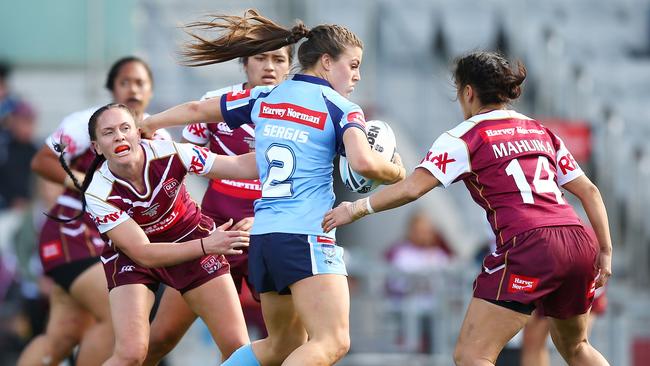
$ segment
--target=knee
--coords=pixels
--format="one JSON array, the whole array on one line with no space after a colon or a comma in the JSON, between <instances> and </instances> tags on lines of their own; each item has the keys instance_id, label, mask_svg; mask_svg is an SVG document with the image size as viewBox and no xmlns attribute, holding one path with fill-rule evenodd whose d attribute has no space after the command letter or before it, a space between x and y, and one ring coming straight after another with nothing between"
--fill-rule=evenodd
<instances>
[{"instance_id":1,"label":"knee","mask_svg":"<svg viewBox=\"0 0 650 366\"><path fill-rule=\"evenodd\" d=\"M116 344L115 351L113 358L118 360L120 365L142 365L146 359L148 348L147 342L131 341L129 342L119 342Z\"/></svg>"},{"instance_id":2,"label":"knee","mask_svg":"<svg viewBox=\"0 0 650 366\"><path fill-rule=\"evenodd\" d=\"M575 359L579 359L581 354L587 353L591 347L586 340L582 340L574 344L565 344L557 346L558 351L563 357L566 360L568 364L572 364Z\"/></svg>"},{"instance_id":3,"label":"knee","mask_svg":"<svg viewBox=\"0 0 650 366\"><path fill-rule=\"evenodd\" d=\"M345 356L348 352L351 344L349 334L348 332L341 331L333 335L326 343L326 348L325 350L329 358L332 363L336 362Z\"/></svg>"}]
</instances>

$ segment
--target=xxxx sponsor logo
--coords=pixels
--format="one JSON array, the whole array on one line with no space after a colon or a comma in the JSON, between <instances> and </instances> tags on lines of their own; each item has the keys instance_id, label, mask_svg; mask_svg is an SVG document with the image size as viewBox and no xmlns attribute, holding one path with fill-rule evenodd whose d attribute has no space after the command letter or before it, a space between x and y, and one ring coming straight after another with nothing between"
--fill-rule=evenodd
<instances>
[{"instance_id":1,"label":"xxxx sponsor logo","mask_svg":"<svg viewBox=\"0 0 650 366\"><path fill-rule=\"evenodd\" d=\"M207 138L207 128L205 125L201 124L193 124L188 126L188 131L192 134L198 137L203 138Z\"/></svg>"},{"instance_id":2,"label":"xxxx sponsor logo","mask_svg":"<svg viewBox=\"0 0 650 366\"><path fill-rule=\"evenodd\" d=\"M199 174L203 172L207 159L209 150L207 148L198 146L193 146L192 150L193 154L191 158L190 165L188 171L192 173Z\"/></svg>"},{"instance_id":3,"label":"xxxx sponsor logo","mask_svg":"<svg viewBox=\"0 0 650 366\"><path fill-rule=\"evenodd\" d=\"M111 213L107 215L103 216L97 216L93 217L93 221L94 221L96 225L108 224L117 221L124 212L125 211L119 210L121 211Z\"/></svg>"},{"instance_id":4,"label":"xxxx sponsor logo","mask_svg":"<svg viewBox=\"0 0 650 366\"><path fill-rule=\"evenodd\" d=\"M447 165L451 163L456 161L454 158L449 158L449 154L446 152L436 155L431 151L429 151L426 156L421 162L428 161L432 163L444 174L446 174Z\"/></svg>"}]
</instances>

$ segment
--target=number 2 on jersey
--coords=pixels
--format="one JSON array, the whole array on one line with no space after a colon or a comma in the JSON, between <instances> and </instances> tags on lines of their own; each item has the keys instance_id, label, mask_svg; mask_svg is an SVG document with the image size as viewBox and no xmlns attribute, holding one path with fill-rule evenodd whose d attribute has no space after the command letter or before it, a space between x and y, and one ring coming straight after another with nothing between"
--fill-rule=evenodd
<instances>
[{"instance_id":1,"label":"number 2 on jersey","mask_svg":"<svg viewBox=\"0 0 650 366\"><path fill-rule=\"evenodd\" d=\"M556 200L558 204L563 204L565 203L560 190L555 181L555 175L550 169L549 160L544 156L539 156L533 180L533 186L537 194L550 193L554 193ZM512 176L519 190L524 203L534 204L532 188L527 181L524 173L518 159L512 159L505 170L508 176ZM547 172L548 177L543 179L541 177L542 169Z\"/></svg>"},{"instance_id":2,"label":"number 2 on jersey","mask_svg":"<svg viewBox=\"0 0 650 366\"><path fill-rule=\"evenodd\" d=\"M293 193L292 188L292 183L291 178L295 171L295 153L286 145L273 144L266 150L266 159L268 163L268 167L267 176L262 186L262 197L267 198L276 198L291 197Z\"/></svg>"}]
</instances>

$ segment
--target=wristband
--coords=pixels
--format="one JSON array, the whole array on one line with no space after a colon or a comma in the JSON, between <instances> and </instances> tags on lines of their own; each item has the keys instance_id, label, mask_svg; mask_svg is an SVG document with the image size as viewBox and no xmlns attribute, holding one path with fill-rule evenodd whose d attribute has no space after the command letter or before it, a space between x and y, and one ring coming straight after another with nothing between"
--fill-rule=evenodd
<instances>
[{"instance_id":1,"label":"wristband","mask_svg":"<svg viewBox=\"0 0 650 366\"><path fill-rule=\"evenodd\" d=\"M203 241L201 237L200 239L200 243L203 254L205 256L207 255L206 250L205 252Z\"/></svg>"},{"instance_id":2,"label":"wristband","mask_svg":"<svg viewBox=\"0 0 650 366\"><path fill-rule=\"evenodd\" d=\"M375 212L372 207L370 203L370 197L366 197L365 199L366 203L366 207L368 214L374 214Z\"/></svg>"}]
</instances>

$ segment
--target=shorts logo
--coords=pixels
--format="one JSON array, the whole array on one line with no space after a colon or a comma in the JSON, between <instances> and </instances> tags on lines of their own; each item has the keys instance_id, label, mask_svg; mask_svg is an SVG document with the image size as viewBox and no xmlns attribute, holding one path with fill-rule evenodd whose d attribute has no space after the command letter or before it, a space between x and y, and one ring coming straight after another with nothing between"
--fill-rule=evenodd
<instances>
[{"instance_id":1,"label":"shorts logo","mask_svg":"<svg viewBox=\"0 0 650 366\"><path fill-rule=\"evenodd\" d=\"M208 274L212 274L220 269L222 265L218 258L213 255L209 255L205 257L200 262L202 267Z\"/></svg>"},{"instance_id":2,"label":"shorts logo","mask_svg":"<svg viewBox=\"0 0 650 366\"><path fill-rule=\"evenodd\" d=\"M207 160L209 150L205 147L193 146L192 151L194 155L191 158L190 166L188 170L191 173L200 174L204 172L205 165Z\"/></svg>"},{"instance_id":3,"label":"shorts logo","mask_svg":"<svg viewBox=\"0 0 650 366\"><path fill-rule=\"evenodd\" d=\"M56 259L62 256L63 253L60 241L53 241L43 245L41 248L41 257L44 261L48 261Z\"/></svg>"},{"instance_id":4,"label":"shorts logo","mask_svg":"<svg viewBox=\"0 0 650 366\"><path fill-rule=\"evenodd\" d=\"M508 285L508 292L511 293L523 292L530 293L534 292L539 283L539 278L530 277L514 274L510 274Z\"/></svg>"},{"instance_id":5,"label":"shorts logo","mask_svg":"<svg viewBox=\"0 0 650 366\"><path fill-rule=\"evenodd\" d=\"M117 274L120 274L126 272L132 272L135 268L135 266L133 265L123 265L119 273Z\"/></svg>"},{"instance_id":6,"label":"shorts logo","mask_svg":"<svg viewBox=\"0 0 650 366\"><path fill-rule=\"evenodd\" d=\"M327 121L327 113L313 110L289 103L285 103L271 104L262 102L260 108L259 117L268 119L281 120L298 123L309 127L316 128L320 130L324 130L326 119Z\"/></svg>"},{"instance_id":7,"label":"shorts logo","mask_svg":"<svg viewBox=\"0 0 650 366\"><path fill-rule=\"evenodd\" d=\"M177 193L180 183L175 178L171 178L169 179L163 183L163 189L168 196L168 197L173 198Z\"/></svg>"},{"instance_id":8,"label":"shorts logo","mask_svg":"<svg viewBox=\"0 0 650 366\"><path fill-rule=\"evenodd\" d=\"M321 251L325 257L324 263L331 265L335 264L333 260L336 255L336 248L335 241L331 238L319 236L317 239L317 243L319 243L321 247Z\"/></svg>"}]
</instances>

